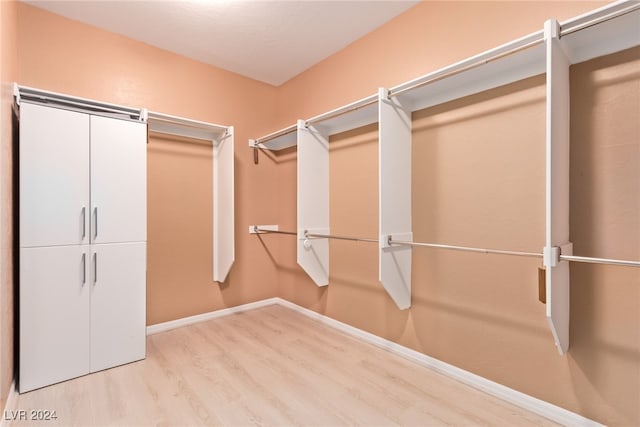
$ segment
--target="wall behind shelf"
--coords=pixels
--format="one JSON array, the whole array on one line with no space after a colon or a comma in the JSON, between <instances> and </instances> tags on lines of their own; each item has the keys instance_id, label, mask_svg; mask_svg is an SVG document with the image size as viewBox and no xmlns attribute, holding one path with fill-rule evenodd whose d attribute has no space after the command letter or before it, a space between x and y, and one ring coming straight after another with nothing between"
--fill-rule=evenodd
<instances>
[{"instance_id":1,"label":"wall behind shelf","mask_svg":"<svg viewBox=\"0 0 640 427\"><path fill-rule=\"evenodd\" d=\"M640 425L638 402L640 398L640 273L635 269L572 264L571 350L567 356L558 356L544 316L544 306L537 301L537 260L422 250L414 250L413 274L414 304L409 311L399 311L377 280L377 251L374 244L332 241L330 286L318 289L295 265L295 244L283 239L279 258L281 297L609 425ZM539 251L544 241L544 78L535 78L414 113L414 228L415 240ZM547 18L567 19L602 5L590 2L425 2L280 87L278 125L320 113L373 93L378 85L390 86L539 29ZM638 49L572 67L572 234L576 254L640 259L640 202L638 153L640 104ZM331 137L331 232L375 238L377 231L377 127L371 126ZM279 167L281 227L295 229L295 154L289 153Z\"/></svg>"},{"instance_id":2,"label":"wall behind shelf","mask_svg":"<svg viewBox=\"0 0 640 427\"><path fill-rule=\"evenodd\" d=\"M570 231L575 253L587 256L640 260L640 120L640 47L632 49L572 66L571 71L571 210ZM600 417L611 425L640 425L640 307L640 269L576 263L571 265L571 349L568 362L568 370L578 400L587 416Z\"/></svg>"}]
</instances>

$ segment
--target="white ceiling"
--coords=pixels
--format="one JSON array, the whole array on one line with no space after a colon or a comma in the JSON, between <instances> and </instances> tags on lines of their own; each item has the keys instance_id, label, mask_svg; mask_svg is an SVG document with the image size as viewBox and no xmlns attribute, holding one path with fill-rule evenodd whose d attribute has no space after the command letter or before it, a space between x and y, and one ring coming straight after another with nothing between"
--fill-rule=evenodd
<instances>
[{"instance_id":1,"label":"white ceiling","mask_svg":"<svg viewBox=\"0 0 640 427\"><path fill-rule=\"evenodd\" d=\"M275 85L281 84L329 56L403 12L418 2L414 0L363 0L353 1L331 0L320 1L244 0L131 0L127 1L109 0L22 0L31 5L195 59L255 79Z\"/></svg>"}]
</instances>

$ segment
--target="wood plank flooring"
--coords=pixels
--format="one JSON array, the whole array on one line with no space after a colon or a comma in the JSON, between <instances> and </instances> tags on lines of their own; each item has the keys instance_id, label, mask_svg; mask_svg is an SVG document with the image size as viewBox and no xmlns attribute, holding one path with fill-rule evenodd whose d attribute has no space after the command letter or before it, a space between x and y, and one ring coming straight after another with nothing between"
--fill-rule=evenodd
<instances>
[{"instance_id":1,"label":"wood plank flooring","mask_svg":"<svg viewBox=\"0 0 640 427\"><path fill-rule=\"evenodd\" d=\"M421 426L457 425L538 426L557 425L552 422L354 338L289 309L274 305L154 335L147 337L147 356L145 360L54 385L18 396L17 410L55 410L58 418L53 421L13 421L11 426L44 425L105 426L200 426L339 426L343 425L384 426L388 425Z\"/></svg>"}]
</instances>

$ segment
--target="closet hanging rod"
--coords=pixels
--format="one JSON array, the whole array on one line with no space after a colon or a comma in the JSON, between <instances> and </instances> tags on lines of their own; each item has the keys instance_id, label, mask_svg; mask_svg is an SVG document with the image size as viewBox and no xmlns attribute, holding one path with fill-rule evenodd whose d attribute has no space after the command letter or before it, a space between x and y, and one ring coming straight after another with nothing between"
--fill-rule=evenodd
<instances>
[{"instance_id":1,"label":"closet hanging rod","mask_svg":"<svg viewBox=\"0 0 640 427\"><path fill-rule=\"evenodd\" d=\"M449 245L439 244L399 241L389 238L388 245L396 245L418 247L424 247L462 251L489 254L494 254L527 257L543 258L543 254L539 253L518 251L503 250L469 247ZM561 254L558 258L562 261L615 265L635 267L640 267L640 261L636 261L612 259L566 255Z\"/></svg>"},{"instance_id":2,"label":"closet hanging rod","mask_svg":"<svg viewBox=\"0 0 640 427\"><path fill-rule=\"evenodd\" d=\"M304 236L307 238L324 238L340 240L355 241L360 242L377 243L380 241L377 239L365 238L346 236L339 236L324 234L309 233L305 230Z\"/></svg>"},{"instance_id":3,"label":"closet hanging rod","mask_svg":"<svg viewBox=\"0 0 640 427\"><path fill-rule=\"evenodd\" d=\"M271 234L269 233L277 234L292 235L297 236L298 232L285 231L262 229L256 226L252 228L255 234Z\"/></svg>"},{"instance_id":4,"label":"closet hanging rod","mask_svg":"<svg viewBox=\"0 0 640 427\"><path fill-rule=\"evenodd\" d=\"M377 243L380 242L376 239L364 238L348 236L339 236L323 234L309 233L306 229L304 232L304 237L309 239L318 238L323 238L353 241L364 242ZM252 231L257 234L266 234L270 233L277 234L292 235L296 236L299 233L290 231L282 231L276 230L264 229L254 226Z\"/></svg>"},{"instance_id":5,"label":"closet hanging rod","mask_svg":"<svg viewBox=\"0 0 640 427\"><path fill-rule=\"evenodd\" d=\"M406 87L399 89L390 89L388 96L389 98L400 95L403 93L431 84L444 79L470 70L477 67L490 63L505 57L533 47L544 42L544 37L542 34L540 37L534 40L506 51L497 53L490 57L481 59L466 65L462 64L454 65L450 70L418 82Z\"/></svg>"},{"instance_id":6,"label":"closet hanging rod","mask_svg":"<svg viewBox=\"0 0 640 427\"><path fill-rule=\"evenodd\" d=\"M305 121L305 126L309 126L315 124L334 118L359 110L378 102L378 98L377 94L376 94L347 105L313 117Z\"/></svg>"},{"instance_id":7,"label":"closet hanging rod","mask_svg":"<svg viewBox=\"0 0 640 427\"><path fill-rule=\"evenodd\" d=\"M259 144L264 143L282 136L295 132L297 129L297 124L295 124L285 128L262 137L254 140L254 146Z\"/></svg>"},{"instance_id":8,"label":"closet hanging rod","mask_svg":"<svg viewBox=\"0 0 640 427\"><path fill-rule=\"evenodd\" d=\"M640 267L640 261L620 260L603 258L587 257L568 255L560 255L560 260L572 262L577 262L597 264L602 264L615 265L635 267Z\"/></svg>"},{"instance_id":9,"label":"closet hanging rod","mask_svg":"<svg viewBox=\"0 0 640 427\"><path fill-rule=\"evenodd\" d=\"M435 249L443 249L461 251L490 254L510 255L514 256L542 258L544 254L540 253L518 251L504 250L481 248L439 244L402 241L394 240L390 237L388 241L388 245L437 248Z\"/></svg>"},{"instance_id":10,"label":"closet hanging rod","mask_svg":"<svg viewBox=\"0 0 640 427\"><path fill-rule=\"evenodd\" d=\"M563 28L568 24L561 25L560 33L560 37L562 37L602 23L633 12L640 9L640 3L636 2L631 2L630 1L631 5L625 8L616 10L607 14L597 17L582 23L576 24L572 27Z\"/></svg>"}]
</instances>

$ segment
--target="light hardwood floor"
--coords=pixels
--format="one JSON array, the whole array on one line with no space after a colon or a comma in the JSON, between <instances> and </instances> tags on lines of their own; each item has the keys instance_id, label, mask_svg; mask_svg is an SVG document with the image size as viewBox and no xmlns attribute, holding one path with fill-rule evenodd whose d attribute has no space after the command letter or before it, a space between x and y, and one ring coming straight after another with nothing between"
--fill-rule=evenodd
<instances>
[{"instance_id":1,"label":"light hardwood floor","mask_svg":"<svg viewBox=\"0 0 640 427\"><path fill-rule=\"evenodd\" d=\"M16 421L13 426L75 425L79 426L110 425L145 426L149 425L308 426L360 425L365 426L397 425L410 426L450 425L547 426L557 424L356 339L289 309L274 305L154 335L148 336L146 360L90 375L20 395L16 404L19 410L56 410L56 421Z\"/></svg>"}]
</instances>

